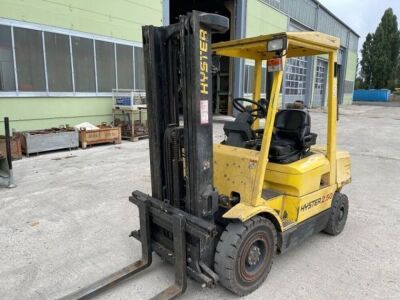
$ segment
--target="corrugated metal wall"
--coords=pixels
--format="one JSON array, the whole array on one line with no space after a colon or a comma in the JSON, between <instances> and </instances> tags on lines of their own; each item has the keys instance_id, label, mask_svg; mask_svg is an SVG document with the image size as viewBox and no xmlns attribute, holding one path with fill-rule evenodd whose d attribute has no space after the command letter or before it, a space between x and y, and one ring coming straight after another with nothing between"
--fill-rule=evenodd
<instances>
[{"instance_id":1,"label":"corrugated metal wall","mask_svg":"<svg viewBox=\"0 0 400 300\"><path fill-rule=\"evenodd\" d=\"M316 0L250 0L248 1L263 3L272 8L286 15L290 19L288 29L291 32L291 26L296 24L305 30L309 29L318 31L339 37L341 42L341 49L338 54L338 63L344 67L343 72L338 83L340 87L339 95L339 100L347 104L351 103L351 92L353 88L357 63L358 37L352 30L333 15ZM313 76L312 80L315 80L315 73Z\"/></svg>"},{"instance_id":2,"label":"corrugated metal wall","mask_svg":"<svg viewBox=\"0 0 400 300\"><path fill-rule=\"evenodd\" d=\"M281 8L280 9L286 13L294 19L295 19L307 26L311 28L315 28L316 14L316 10L317 6L313 1L307 0L294 1L288 0L281 0L280 3Z\"/></svg>"},{"instance_id":3,"label":"corrugated metal wall","mask_svg":"<svg viewBox=\"0 0 400 300\"><path fill-rule=\"evenodd\" d=\"M347 38L349 30L344 26L340 23L328 13L325 11L319 8L318 13L318 23L317 30L325 33L339 37L341 41L341 45L347 47Z\"/></svg>"},{"instance_id":4,"label":"corrugated metal wall","mask_svg":"<svg viewBox=\"0 0 400 300\"><path fill-rule=\"evenodd\" d=\"M261 0L262 1L289 15L293 18L307 26L314 29L315 27L316 10L317 6L314 1L308 0Z\"/></svg>"},{"instance_id":5,"label":"corrugated metal wall","mask_svg":"<svg viewBox=\"0 0 400 300\"><path fill-rule=\"evenodd\" d=\"M324 9L320 7L315 1L311 0L259 0L283 12L288 15L293 19L314 30L316 30L339 37L341 41L341 45L352 50L357 50L358 38L355 34Z\"/></svg>"},{"instance_id":6,"label":"corrugated metal wall","mask_svg":"<svg viewBox=\"0 0 400 300\"><path fill-rule=\"evenodd\" d=\"M349 39L349 43L348 47L350 50L357 51L358 47L358 43L359 39L354 33L350 32Z\"/></svg>"}]
</instances>

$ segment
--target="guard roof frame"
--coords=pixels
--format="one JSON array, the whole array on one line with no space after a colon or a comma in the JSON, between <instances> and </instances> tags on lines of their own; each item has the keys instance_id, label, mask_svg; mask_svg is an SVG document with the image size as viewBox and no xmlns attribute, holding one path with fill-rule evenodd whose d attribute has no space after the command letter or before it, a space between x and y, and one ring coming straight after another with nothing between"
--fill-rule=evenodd
<instances>
[{"instance_id":1,"label":"guard roof frame","mask_svg":"<svg viewBox=\"0 0 400 300\"><path fill-rule=\"evenodd\" d=\"M274 57L274 53L268 52L267 47L267 43L272 40L283 37L287 39L288 47L285 55L288 59L292 57L322 55L337 52L340 48L340 39L336 37L322 33L312 31L314 32L285 32L235 40L234 40L212 44L212 49L215 55L228 56L228 57L252 59L257 60L267 60Z\"/></svg>"}]
</instances>

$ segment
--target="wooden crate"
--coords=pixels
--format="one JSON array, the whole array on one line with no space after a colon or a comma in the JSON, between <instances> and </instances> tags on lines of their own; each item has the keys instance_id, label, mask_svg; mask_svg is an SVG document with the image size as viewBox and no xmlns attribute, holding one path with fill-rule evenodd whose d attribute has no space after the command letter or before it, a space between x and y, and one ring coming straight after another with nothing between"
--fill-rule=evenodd
<instances>
[{"instance_id":1,"label":"wooden crate","mask_svg":"<svg viewBox=\"0 0 400 300\"><path fill-rule=\"evenodd\" d=\"M102 125L99 129L93 130L80 130L79 135L79 140L82 148L85 149L90 145L105 143L109 143L120 144L121 142L121 127L109 127Z\"/></svg>"},{"instance_id":2,"label":"wooden crate","mask_svg":"<svg viewBox=\"0 0 400 300\"><path fill-rule=\"evenodd\" d=\"M11 151L12 159L14 160L18 160L22 158L22 153L21 142L19 137L14 136L14 137L11 138ZM0 155L1 157L1 153L5 158L6 154L6 145L5 138L4 136L0 136Z\"/></svg>"}]
</instances>

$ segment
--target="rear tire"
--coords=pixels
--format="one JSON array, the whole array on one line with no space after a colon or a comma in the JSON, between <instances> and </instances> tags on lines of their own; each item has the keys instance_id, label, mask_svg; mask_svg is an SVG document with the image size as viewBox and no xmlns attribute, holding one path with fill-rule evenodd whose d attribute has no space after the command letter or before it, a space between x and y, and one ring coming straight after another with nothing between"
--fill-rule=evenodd
<instances>
[{"instance_id":1,"label":"rear tire","mask_svg":"<svg viewBox=\"0 0 400 300\"><path fill-rule=\"evenodd\" d=\"M345 226L348 214L349 205L347 196L336 191L333 198L331 207L331 211L329 220L324 232L329 234L335 236L341 233Z\"/></svg>"},{"instance_id":2,"label":"rear tire","mask_svg":"<svg viewBox=\"0 0 400 300\"><path fill-rule=\"evenodd\" d=\"M214 265L215 272L219 275L220 283L227 289L240 296L244 296L249 294L258 288L264 281L270 271L276 251L277 243L277 235L275 227L270 220L259 216L256 216L243 223L230 223L222 234L216 250Z\"/></svg>"}]
</instances>

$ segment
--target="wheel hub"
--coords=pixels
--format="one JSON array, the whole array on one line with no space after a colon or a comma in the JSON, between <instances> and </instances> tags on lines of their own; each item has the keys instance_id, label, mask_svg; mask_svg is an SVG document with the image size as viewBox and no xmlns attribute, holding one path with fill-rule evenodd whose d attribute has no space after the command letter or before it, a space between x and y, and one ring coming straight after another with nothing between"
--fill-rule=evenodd
<instances>
[{"instance_id":1,"label":"wheel hub","mask_svg":"<svg viewBox=\"0 0 400 300\"><path fill-rule=\"evenodd\" d=\"M247 262L250 266L254 266L259 262L261 255L261 251L259 247L253 244L250 250L247 258Z\"/></svg>"},{"instance_id":2,"label":"wheel hub","mask_svg":"<svg viewBox=\"0 0 400 300\"><path fill-rule=\"evenodd\" d=\"M343 205L342 207L340 207L338 219L339 222L341 222L345 214L345 209Z\"/></svg>"}]
</instances>

